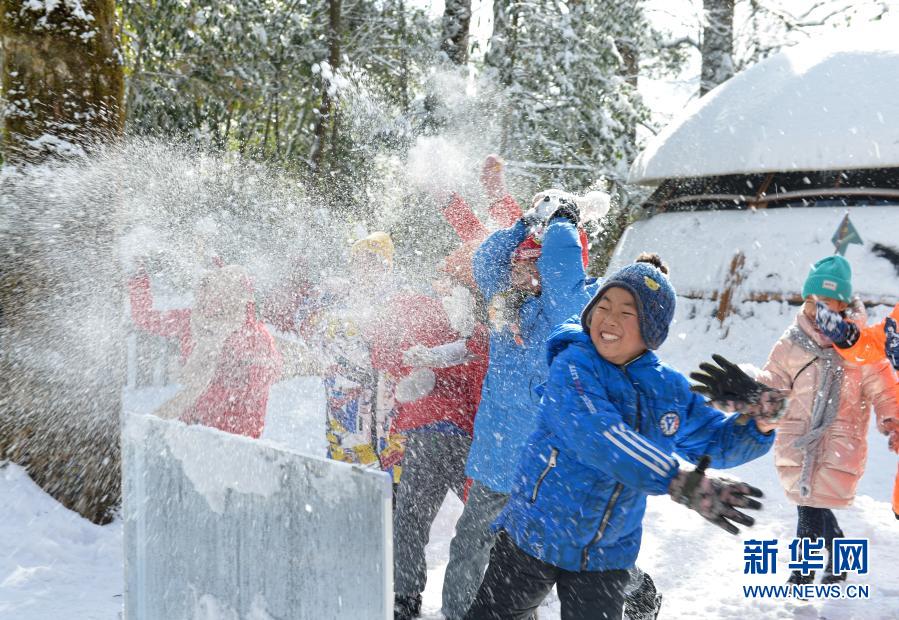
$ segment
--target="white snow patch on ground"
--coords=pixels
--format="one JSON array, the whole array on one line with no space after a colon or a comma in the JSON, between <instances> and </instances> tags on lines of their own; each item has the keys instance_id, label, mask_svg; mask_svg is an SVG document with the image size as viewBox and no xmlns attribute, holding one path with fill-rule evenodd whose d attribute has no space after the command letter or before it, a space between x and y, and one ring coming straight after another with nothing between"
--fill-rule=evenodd
<instances>
[{"instance_id":1,"label":"white snow patch on ground","mask_svg":"<svg viewBox=\"0 0 899 620\"><path fill-rule=\"evenodd\" d=\"M787 580L788 544L796 528L796 508L782 494L770 454L729 473L765 490L765 506L753 528L741 536L730 536L665 497L649 498L639 565L650 573L665 596L661 618L759 619L899 620L899 522L894 519L888 502L897 461L873 426L869 433L869 461L854 507L836 512L846 536L870 538L868 575L850 577L850 583L871 585L871 600L808 601L745 599L742 585L777 585ZM122 605L122 529L120 521L99 528L60 506L34 485L19 467L10 465L0 471L0 533L7 552L0 554L0 616L25 620L53 618L117 620ZM714 303L680 300L670 337L660 352L662 358L686 373L715 351L737 361L762 365L772 345L792 318L796 309L779 303L744 304L740 321L732 322L726 339L713 318ZM297 378L278 383L272 390L264 439L320 456L324 452L321 382L313 378ZM440 593L454 525L462 510L462 503L450 493L435 521L428 550L428 584L424 593L423 619L440 620ZM743 539L779 539L776 575L744 576ZM148 389L125 392L125 411L147 413L160 404L172 391ZM559 619L558 600L552 594L541 609L542 620ZM888 307L875 308L871 320L882 318ZM204 600L206 610L214 609L213 601Z\"/></svg>"},{"instance_id":2,"label":"white snow patch on ground","mask_svg":"<svg viewBox=\"0 0 899 620\"><path fill-rule=\"evenodd\" d=\"M21 620L74 619L81 620L116 620L122 608L123 576L122 528L119 520L107 526L94 525L58 503L41 490L18 465L8 464L0 469L0 539L2 546L0 553L0 617Z\"/></svg>"}]
</instances>

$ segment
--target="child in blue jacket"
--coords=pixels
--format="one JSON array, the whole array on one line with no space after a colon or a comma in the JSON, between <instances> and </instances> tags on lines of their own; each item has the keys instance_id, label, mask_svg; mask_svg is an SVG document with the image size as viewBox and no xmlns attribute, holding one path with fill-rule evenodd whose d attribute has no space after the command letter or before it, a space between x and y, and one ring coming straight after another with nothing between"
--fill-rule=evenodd
<instances>
[{"instance_id":1,"label":"child in blue jacket","mask_svg":"<svg viewBox=\"0 0 899 620\"><path fill-rule=\"evenodd\" d=\"M489 363L475 420L473 439L466 466L466 473L473 481L452 541L443 586L443 612L448 620L460 620L470 606L481 580L496 536L490 527L507 501L512 488L520 452L536 427L539 398L532 390L546 380L548 368L543 361L544 344L552 331L586 303L597 288L595 280L585 275L584 253L578 229L579 209L574 202L551 199L532 207L512 227L496 231L485 240L473 256L473 272L479 291L490 303ZM539 244L533 232L534 225L546 223ZM546 218L538 212L544 202L548 205Z\"/></svg>"},{"instance_id":2,"label":"child in blue jacket","mask_svg":"<svg viewBox=\"0 0 899 620\"><path fill-rule=\"evenodd\" d=\"M654 255L623 268L607 280L583 310L579 321L575 318L560 326L548 340L549 377L541 399L538 428L530 437L520 459L511 498L494 525L498 535L484 579L466 620L528 618L555 584L559 595L563 620L622 617L627 570L633 568L639 551L647 495L667 494L733 534L738 531L731 521L750 526L753 520L735 508L760 508L761 491L749 485L703 475L704 466L690 472L681 470L674 452L694 464L707 454L714 468L734 467L767 453L775 437L760 432L755 423L737 424L737 415L726 416L691 391L687 378L661 362L653 351L665 341L674 312L676 295L660 259Z\"/></svg>"}]
</instances>

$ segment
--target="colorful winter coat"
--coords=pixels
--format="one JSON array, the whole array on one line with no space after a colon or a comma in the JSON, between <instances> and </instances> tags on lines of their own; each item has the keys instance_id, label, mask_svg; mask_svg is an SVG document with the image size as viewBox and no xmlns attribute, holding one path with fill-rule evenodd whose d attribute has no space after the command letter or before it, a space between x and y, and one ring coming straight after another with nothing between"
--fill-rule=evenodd
<instances>
[{"instance_id":1,"label":"colorful winter coat","mask_svg":"<svg viewBox=\"0 0 899 620\"><path fill-rule=\"evenodd\" d=\"M282 361L266 328L255 316L253 301L247 301L245 322L225 340L218 360L208 360L216 365L212 380L194 404L180 416L184 422L204 424L227 432L258 438L263 430L270 387L280 376ZM130 279L131 316L136 326L143 330L160 336L179 339L182 363L187 361L195 346L191 333L192 309L162 311L154 310L150 279L144 271Z\"/></svg>"},{"instance_id":2,"label":"colorful winter coat","mask_svg":"<svg viewBox=\"0 0 899 620\"><path fill-rule=\"evenodd\" d=\"M328 444L327 456L335 460L366 465L377 464L387 471L395 464L382 461L381 456L386 450L401 453L390 444L390 429L396 409L393 397L395 378L373 366L371 356L372 346L378 346L376 326L380 320L380 310L368 300L348 297L349 283L342 280L334 280L322 284L309 299L313 302L301 308L297 320L299 332L311 346L317 349L324 365L323 384L325 393L326 433Z\"/></svg>"},{"instance_id":3,"label":"colorful winter coat","mask_svg":"<svg viewBox=\"0 0 899 620\"><path fill-rule=\"evenodd\" d=\"M885 357L885 334L884 330L885 320L870 326L866 326L864 321L857 321L859 329L859 337L855 344L850 347L843 349L837 347L837 352L848 361L857 364L865 364L882 361ZM899 305L895 305L889 316L899 323Z\"/></svg>"},{"instance_id":4,"label":"colorful winter coat","mask_svg":"<svg viewBox=\"0 0 899 620\"><path fill-rule=\"evenodd\" d=\"M527 299L519 308L517 329L522 343L509 324L493 323L490 328L490 360L475 421L474 437L466 468L467 475L496 492L507 493L511 491L516 464L525 442L536 426L539 398L534 389L546 380L548 372L544 357L545 342L554 328L582 309L597 289L595 279L586 279L577 229L565 218L554 218L544 232L542 252L537 264L541 278L541 294ZM510 228L499 230L488 237L476 252L473 261L474 275L484 299L495 301L503 296L510 287L511 254L529 233L525 225L520 221Z\"/></svg>"},{"instance_id":5,"label":"colorful winter coat","mask_svg":"<svg viewBox=\"0 0 899 620\"><path fill-rule=\"evenodd\" d=\"M821 508L841 508L851 504L866 464L869 412L873 404L879 425L886 418L899 417L895 388L896 380L892 369L881 353L881 362L860 366L841 360L832 344L801 311L794 323L775 345L757 379L769 386L789 392L789 400L786 412L776 425L775 462L782 486L788 498L796 504ZM819 393L826 389L822 382L826 368L834 366L828 355L838 363L842 377L825 398L832 413L830 422L815 431L813 408ZM803 336L819 348L817 352L800 345Z\"/></svg>"},{"instance_id":6,"label":"colorful winter coat","mask_svg":"<svg viewBox=\"0 0 899 620\"><path fill-rule=\"evenodd\" d=\"M487 349L486 329L480 324L466 341L466 346L471 356L471 361L451 367L434 369L435 381L433 389L425 396L413 401L398 404L393 430L401 432L437 425L445 430L440 423L449 423L468 435L472 433L474 416L480 399L480 391L486 369ZM390 374L398 379L407 376L412 369L403 364L403 353L416 343L430 348L460 340L460 335L452 329L440 301L424 295L398 295L390 301L386 315L389 319L377 332L371 352L373 366Z\"/></svg>"},{"instance_id":7,"label":"colorful winter coat","mask_svg":"<svg viewBox=\"0 0 899 620\"><path fill-rule=\"evenodd\" d=\"M639 552L647 495L666 495L670 483L680 469L674 453L694 463L707 453L713 468L732 468L767 453L775 437L761 433L754 424L736 424L737 415L728 416L708 405L702 397L691 392L687 378L661 362L652 350L621 367L602 359L576 316L553 333L548 342L549 377L538 409L539 425L527 442L519 462L511 498L493 527L506 530L519 549L536 558L569 571L596 571L632 568Z\"/></svg>"},{"instance_id":8,"label":"colorful winter coat","mask_svg":"<svg viewBox=\"0 0 899 620\"><path fill-rule=\"evenodd\" d=\"M868 364L878 362L884 359L885 351L885 320L870 326L866 326L864 321L859 321L859 338L853 346L844 349L837 347L837 352L845 359L850 362L860 364ZM897 472L892 495L892 504L894 513L899 519L899 472ZM899 323L899 305L895 305L889 316ZM896 382L895 392L897 401L899 401L899 381Z\"/></svg>"}]
</instances>

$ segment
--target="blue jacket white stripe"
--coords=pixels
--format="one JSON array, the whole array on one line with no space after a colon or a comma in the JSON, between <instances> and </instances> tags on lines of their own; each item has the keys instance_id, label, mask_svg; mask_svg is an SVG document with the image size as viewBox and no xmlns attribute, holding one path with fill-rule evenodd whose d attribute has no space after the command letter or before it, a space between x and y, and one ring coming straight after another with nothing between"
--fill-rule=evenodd
<instances>
[{"instance_id":1,"label":"blue jacket white stripe","mask_svg":"<svg viewBox=\"0 0 899 620\"><path fill-rule=\"evenodd\" d=\"M577 231L574 225L562 218L555 218L544 232L541 255L537 262L541 278L541 294L527 300L519 310L519 328L524 344L518 345L508 327L490 330L490 362L482 390L482 397L475 421L474 437L466 468L467 475L496 492L509 494L521 448L536 427L540 396L534 390L547 379L548 368L545 362L545 343L553 329L583 308L597 289L595 279L586 279ZM484 241L473 257L474 276L482 294L486 300L509 289L511 254L527 235L527 227L520 221L511 227L494 232Z\"/></svg>"},{"instance_id":2,"label":"blue jacket white stripe","mask_svg":"<svg viewBox=\"0 0 899 620\"><path fill-rule=\"evenodd\" d=\"M538 427L528 440L519 463L511 499L493 527L506 530L517 546L527 554L569 571L625 569L633 567L639 551L647 494L664 494L680 467L674 453L693 463L707 453L714 468L731 468L767 453L775 437L758 432L756 424L736 425L736 416L728 416L709 406L703 398L691 392L686 377L663 363L651 350L623 367L603 360L575 317L555 331L548 341L549 376L539 409Z\"/></svg>"}]
</instances>

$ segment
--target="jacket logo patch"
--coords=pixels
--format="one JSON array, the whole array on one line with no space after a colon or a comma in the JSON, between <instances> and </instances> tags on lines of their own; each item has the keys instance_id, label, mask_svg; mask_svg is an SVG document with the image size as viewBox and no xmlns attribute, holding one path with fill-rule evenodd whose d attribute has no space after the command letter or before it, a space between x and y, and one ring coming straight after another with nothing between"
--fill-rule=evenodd
<instances>
[{"instance_id":1,"label":"jacket logo patch","mask_svg":"<svg viewBox=\"0 0 899 620\"><path fill-rule=\"evenodd\" d=\"M659 290L660 286L658 282L648 276L644 276L644 281L647 287L654 291Z\"/></svg>"},{"instance_id":2,"label":"jacket logo patch","mask_svg":"<svg viewBox=\"0 0 899 620\"><path fill-rule=\"evenodd\" d=\"M664 436L673 436L678 430L680 423L679 415L675 412L667 412L659 419L659 426Z\"/></svg>"},{"instance_id":3,"label":"jacket logo patch","mask_svg":"<svg viewBox=\"0 0 899 620\"><path fill-rule=\"evenodd\" d=\"M822 283L822 287L827 290L836 291L837 289L837 283L833 281L825 280Z\"/></svg>"}]
</instances>

